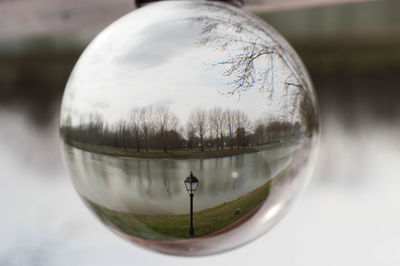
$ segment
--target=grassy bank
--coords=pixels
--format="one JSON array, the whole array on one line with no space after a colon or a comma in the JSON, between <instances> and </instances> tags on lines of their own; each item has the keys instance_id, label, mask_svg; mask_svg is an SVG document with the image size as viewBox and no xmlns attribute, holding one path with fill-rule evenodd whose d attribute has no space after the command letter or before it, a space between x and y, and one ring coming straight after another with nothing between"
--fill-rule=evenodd
<instances>
[{"instance_id":1,"label":"grassy bank","mask_svg":"<svg viewBox=\"0 0 400 266\"><path fill-rule=\"evenodd\" d=\"M165 215L151 216L153 215L137 215L129 213L124 213L111 210L94 203L87 199L84 199L87 203L100 218L104 223L113 227L126 234L145 239L165 241L188 238L189 223L190 215L173 215L169 216ZM279 181L287 172L287 168L260 187L232 201L214 207L199 211L194 213L194 224L196 237L203 236L214 233L225 228L233 223L238 221L256 208L267 199L273 188L277 185Z\"/></svg>"},{"instance_id":2,"label":"grassy bank","mask_svg":"<svg viewBox=\"0 0 400 266\"><path fill-rule=\"evenodd\" d=\"M256 152L268 149L276 146L277 145L293 145L296 141L289 141L282 143L271 143L266 145L241 148L237 149L235 146L233 150L228 146L223 150L217 150L213 148L202 151L198 148L194 149L189 149L169 150L167 153L160 149L151 149L147 152L143 150L139 152L133 148L129 148L125 149L121 147L89 144L71 140L65 140L65 143L76 148L90 152L113 156L130 158L153 159L198 159L215 158L238 155L243 154Z\"/></svg>"}]
</instances>

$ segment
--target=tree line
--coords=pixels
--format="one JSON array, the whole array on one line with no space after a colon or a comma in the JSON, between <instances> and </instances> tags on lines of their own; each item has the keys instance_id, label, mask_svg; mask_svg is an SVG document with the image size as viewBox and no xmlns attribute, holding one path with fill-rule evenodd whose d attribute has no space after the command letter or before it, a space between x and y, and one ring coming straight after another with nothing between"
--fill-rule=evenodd
<instances>
[{"instance_id":1,"label":"tree line","mask_svg":"<svg viewBox=\"0 0 400 266\"><path fill-rule=\"evenodd\" d=\"M185 126L182 126L177 115L172 112L169 107L161 106L157 107L150 106L133 110L125 119L112 123L106 122L101 114L96 113L80 118L79 123L74 124L70 114L63 121L60 132L65 141L75 141L95 145L119 147L125 150L134 149L138 152L155 149L165 151L181 149L198 149L202 151L211 150L223 151L225 149L237 149L300 138L304 134L299 122L292 123L275 119L259 119L252 122L248 115L240 110L224 109L217 107L208 110L199 108L192 111Z\"/></svg>"}]
</instances>

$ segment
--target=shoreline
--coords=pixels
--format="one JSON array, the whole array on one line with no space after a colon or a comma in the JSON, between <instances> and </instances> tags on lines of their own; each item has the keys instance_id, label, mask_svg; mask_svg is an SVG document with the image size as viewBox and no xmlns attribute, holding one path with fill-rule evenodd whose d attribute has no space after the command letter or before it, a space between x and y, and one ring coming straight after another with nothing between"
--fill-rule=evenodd
<instances>
[{"instance_id":1,"label":"shoreline","mask_svg":"<svg viewBox=\"0 0 400 266\"><path fill-rule=\"evenodd\" d=\"M167 152L156 150L151 150L148 152L138 152L131 149L125 150L120 147L105 146L89 144L64 139L63 142L65 145L85 151L109 156L113 156L126 159L155 159L166 160L171 159L175 160L196 159L203 159L220 158L258 152L274 148L275 147L283 145L288 146L298 144L302 140L293 140L282 142L275 142L263 145L247 147L238 149L235 147L231 150L229 145L226 150L216 150L208 151L206 150L202 152L197 150L172 150Z\"/></svg>"}]
</instances>

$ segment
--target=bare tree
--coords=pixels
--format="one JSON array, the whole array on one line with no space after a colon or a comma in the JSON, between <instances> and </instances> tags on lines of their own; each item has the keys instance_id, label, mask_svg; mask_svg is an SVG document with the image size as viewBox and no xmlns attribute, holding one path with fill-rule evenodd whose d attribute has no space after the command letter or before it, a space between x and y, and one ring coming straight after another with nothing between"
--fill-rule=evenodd
<instances>
[{"instance_id":1,"label":"bare tree","mask_svg":"<svg viewBox=\"0 0 400 266\"><path fill-rule=\"evenodd\" d=\"M202 25L199 45L208 45L226 52L231 47L240 52L233 54L231 52L231 57L226 60L215 63L215 65L227 65L225 75L235 77L229 90L225 91L226 94L239 94L244 91L257 87L260 92L265 92L269 97L273 92L273 82L276 74L279 69L274 69L274 64L281 63L290 70L286 78L286 82L296 83L300 85L307 84L306 80L299 66L301 63L297 62L290 47L283 46L284 40L269 27L252 16L245 16L241 13L232 9L227 10L220 6L209 4L204 6L207 11L207 15L196 15L188 19L190 22ZM263 67L257 67L258 62L263 62Z\"/></svg>"},{"instance_id":2,"label":"bare tree","mask_svg":"<svg viewBox=\"0 0 400 266\"><path fill-rule=\"evenodd\" d=\"M226 127L228 132L229 144L231 148L231 150L233 150L234 140L233 142L234 134L234 124L235 126L234 116L232 110L228 109L227 108L224 112L224 120L226 124Z\"/></svg>"},{"instance_id":3,"label":"bare tree","mask_svg":"<svg viewBox=\"0 0 400 266\"><path fill-rule=\"evenodd\" d=\"M124 151L126 151L128 146L127 143L129 138L128 134L128 124L126 120L125 119L120 121L119 121L117 125L118 130L120 137L121 135L122 144Z\"/></svg>"},{"instance_id":4,"label":"bare tree","mask_svg":"<svg viewBox=\"0 0 400 266\"><path fill-rule=\"evenodd\" d=\"M224 137L226 130L226 122L224 112L220 109L217 117L218 125L220 136L221 150L224 150Z\"/></svg>"},{"instance_id":5,"label":"bare tree","mask_svg":"<svg viewBox=\"0 0 400 266\"><path fill-rule=\"evenodd\" d=\"M190 120L187 124L186 128L187 142L187 148L192 149L195 145L195 139L196 131L193 126L193 122L192 124Z\"/></svg>"},{"instance_id":6,"label":"bare tree","mask_svg":"<svg viewBox=\"0 0 400 266\"><path fill-rule=\"evenodd\" d=\"M219 149L219 136L220 131L219 122L219 118L218 118L221 112L221 108L215 107L209 111L209 116L208 114L210 132L210 139L212 135L212 133L215 133L216 141L216 146L217 152Z\"/></svg>"},{"instance_id":7,"label":"bare tree","mask_svg":"<svg viewBox=\"0 0 400 266\"><path fill-rule=\"evenodd\" d=\"M191 125L197 134L199 134L201 151L204 151L204 139L208 124L207 118L207 114L205 110L199 108L193 111L192 111L189 117L189 121Z\"/></svg>"},{"instance_id":8,"label":"bare tree","mask_svg":"<svg viewBox=\"0 0 400 266\"><path fill-rule=\"evenodd\" d=\"M226 9L218 5L208 3L203 6L207 11L203 13L199 12L187 20L194 26L200 25L199 45L212 47L220 50L222 54L226 53L226 58L218 61L211 61L210 65L223 68L223 75L228 78L226 87L218 90L223 95L236 95L239 99L247 90L258 90L265 98L267 103L272 103L274 95L280 99L275 98L274 102L280 104L279 111L285 114L285 119L294 123L300 119L294 120L295 116L309 116L301 120L315 119L307 123L317 125L316 116L312 117L309 110L299 110L302 99L307 98L310 103L314 100L310 95L310 85L307 75L303 70L302 64L291 47L272 29L256 18L249 15L244 15L233 9ZM306 104L312 111L314 106L303 103L303 108Z\"/></svg>"},{"instance_id":9,"label":"bare tree","mask_svg":"<svg viewBox=\"0 0 400 266\"><path fill-rule=\"evenodd\" d=\"M135 110L130 114L130 118L133 134L135 137L136 144L136 148L137 152L140 152L140 142L141 124L141 114L139 110Z\"/></svg>"},{"instance_id":10,"label":"bare tree","mask_svg":"<svg viewBox=\"0 0 400 266\"><path fill-rule=\"evenodd\" d=\"M72 129L73 127L72 122L72 118L70 114L68 114L65 119L61 125L60 129L60 133L61 135L65 140L70 141L72 137Z\"/></svg>"},{"instance_id":11,"label":"bare tree","mask_svg":"<svg viewBox=\"0 0 400 266\"><path fill-rule=\"evenodd\" d=\"M153 109L150 107L143 107L140 112L141 130L144 136L145 142L145 149L147 153L149 150L149 137L154 127L153 120Z\"/></svg>"},{"instance_id":12,"label":"bare tree","mask_svg":"<svg viewBox=\"0 0 400 266\"><path fill-rule=\"evenodd\" d=\"M92 113L88 116L88 120L86 126L86 132L82 132L86 137L88 139L92 138L92 142L95 144L99 144L102 142L102 138L104 127L104 120L103 116L99 113L95 112L97 113Z\"/></svg>"},{"instance_id":13,"label":"bare tree","mask_svg":"<svg viewBox=\"0 0 400 266\"><path fill-rule=\"evenodd\" d=\"M222 151L224 148L224 136L226 129L226 122L225 115L222 109L218 107L215 107L209 111L209 122L210 130L211 128L213 134L215 134L216 142L216 147L218 151L220 145Z\"/></svg>"},{"instance_id":14,"label":"bare tree","mask_svg":"<svg viewBox=\"0 0 400 266\"><path fill-rule=\"evenodd\" d=\"M154 114L155 124L159 133L161 137L163 149L165 153L168 151L168 132L172 130L175 130L178 126L178 121L179 121L177 116L171 112L169 108L165 106L161 106L156 109Z\"/></svg>"},{"instance_id":15,"label":"bare tree","mask_svg":"<svg viewBox=\"0 0 400 266\"><path fill-rule=\"evenodd\" d=\"M319 121L312 105L312 102L310 98L305 95L303 95L303 97L298 101L300 101L299 106L299 111L301 115L302 121L305 126L305 132L306 136L310 137L318 130L319 126ZM297 127L299 127L298 124Z\"/></svg>"},{"instance_id":16,"label":"bare tree","mask_svg":"<svg viewBox=\"0 0 400 266\"><path fill-rule=\"evenodd\" d=\"M70 115L66 117L60 130L65 140L72 145L82 143L120 147L126 151L135 148L138 152L144 148L148 153L150 149L162 149L165 153L172 149L179 149L184 147L186 142L186 148L200 147L203 152L207 141L215 145L218 151L223 150L226 142L233 150L235 145L238 149L251 145L264 145L270 143L286 141L295 141L305 136L312 137L314 131L318 129L318 121L315 116L315 111L312 105L312 99L303 94L293 94L292 100L297 104L288 104L299 110L292 112L292 120L288 121L288 117L272 116L268 114L252 123L248 115L240 110L225 109L224 111L217 107L207 110L199 108L191 112L187 123L186 130L179 126L179 118L166 107L155 108L150 106L134 110L129 114L129 119L122 119L113 123L105 121L100 113L95 113L82 116L75 126ZM207 130L211 131L210 135L206 134ZM186 138L181 135L186 133Z\"/></svg>"},{"instance_id":17,"label":"bare tree","mask_svg":"<svg viewBox=\"0 0 400 266\"><path fill-rule=\"evenodd\" d=\"M255 121L253 126L254 130L253 134L254 134L253 140L253 144L257 145L261 145L265 143L265 126L266 128L265 122L260 119L256 120L258 121Z\"/></svg>"},{"instance_id":18,"label":"bare tree","mask_svg":"<svg viewBox=\"0 0 400 266\"><path fill-rule=\"evenodd\" d=\"M251 122L247 114L242 111L238 110L234 110L236 111L233 111L234 130L236 137L236 143L238 150L240 146L245 147L246 143L246 135L248 130L250 130L251 126Z\"/></svg>"}]
</instances>

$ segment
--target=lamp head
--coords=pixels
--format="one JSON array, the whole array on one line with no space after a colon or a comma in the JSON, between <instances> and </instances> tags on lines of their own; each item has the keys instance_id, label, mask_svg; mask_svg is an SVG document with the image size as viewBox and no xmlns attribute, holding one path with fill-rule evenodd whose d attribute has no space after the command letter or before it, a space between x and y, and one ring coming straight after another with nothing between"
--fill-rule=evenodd
<instances>
[{"instance_id":1,"label":"lamp head","mask_svg":"<svg viewBox=\"0 0 400 266\"><path fill-rule=\"evenodd\" d=\"M191 194L197 191L198 186L199 182L199 180L194 176L193 175L192 171L189 176L184 180L184 182L187 192Z\"/></svg>"}]
</instances>

